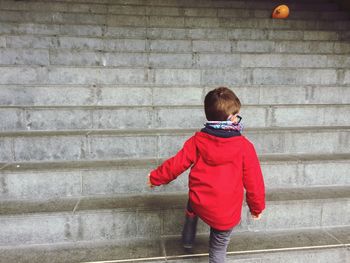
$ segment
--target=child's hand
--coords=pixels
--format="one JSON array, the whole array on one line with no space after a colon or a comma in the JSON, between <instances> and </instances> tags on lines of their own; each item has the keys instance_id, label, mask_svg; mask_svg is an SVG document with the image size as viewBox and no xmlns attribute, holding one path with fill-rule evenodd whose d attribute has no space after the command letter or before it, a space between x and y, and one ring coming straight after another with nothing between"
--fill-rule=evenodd
<instances>
[{"instance_id":1,"label":"child's hand","mask_svg":"<svg viewBox=\"0 0 350 263\"><path fill-rule=\"evenodd\" d=\"M150 174L148 174L148 178L147 185L150 186L148 187L152 189L154 186L155 185L152 185L150 178Z\"/></svg>"},{"instance_id":2,"label":"child's hand","mask_svg":"<svg viewBox=\"0 0 350 263\"><path fill-rule=\"evenodd\" d=\"M262 215L261 213L257 215L255 214L251 214L253 220L260 220Z\"/></svg>"}]
</instances>

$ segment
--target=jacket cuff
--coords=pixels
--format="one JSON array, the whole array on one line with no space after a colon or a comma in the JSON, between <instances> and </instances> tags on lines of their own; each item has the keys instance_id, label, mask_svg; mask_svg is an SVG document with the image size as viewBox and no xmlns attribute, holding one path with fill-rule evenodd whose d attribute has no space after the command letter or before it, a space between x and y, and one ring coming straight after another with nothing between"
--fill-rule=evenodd
<instances>
[{"instance_id":1,"label":"jacket cuff","mask_svg":"<svg viewBox=\"0 0 350 263\"><path fill-rule=\"evenodd\" d=\"M265 204L261 209L257 210L259 209L250 209L250 213L256 216L262 213L265 208Z\"/></svg>"},{"instance_id":2,"label":"jacket cuff","mask_svg":"<svg viewBox=\"0 0 350 263\"><path fill-rule=\"evenodd\" d=\"M250 211L250 212L251 214L255 216L257 216L263 212L261 211L262 212Z\"/></svg>"},{"instance_id":3,"label":"jacket cuff","mask_svg":"<svg viewBox=\"0 0 350 263\"><path fill-rule=\"evenodd\" d=\"M156 170L153 170L150 174L150 181L153 186L158 186L162 184L156 179L157 177L157 175Z\"/></svg>"}]
</instances>

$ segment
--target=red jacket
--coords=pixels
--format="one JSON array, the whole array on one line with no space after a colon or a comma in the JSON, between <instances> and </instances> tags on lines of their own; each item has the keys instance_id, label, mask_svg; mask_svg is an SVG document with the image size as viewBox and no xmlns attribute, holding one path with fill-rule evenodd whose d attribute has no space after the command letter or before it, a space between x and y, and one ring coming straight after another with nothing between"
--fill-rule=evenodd
<instances>
[{"instance_id":1,"label":"red jacket","mask_svg":"<svg viewBox=\"0 0 350 263\"><path fill-rule=\"evenodd\" d=\"M218 137L204 132L196 132L195 135L188 139L181 150L174 156L166 161L156 169L151 172L150 180L152 184L156 186L169 183L191 166L191 170L189 176L189 198L191 206L195 213L205 222L212 227L219 230L227 230L240 223L244 191L246 188L246 200L252 214L259 214L265 209L265 190L263 178L258 159L253 144L243 136L238 136L227 138Z\"/></svg>"}]
</instances>

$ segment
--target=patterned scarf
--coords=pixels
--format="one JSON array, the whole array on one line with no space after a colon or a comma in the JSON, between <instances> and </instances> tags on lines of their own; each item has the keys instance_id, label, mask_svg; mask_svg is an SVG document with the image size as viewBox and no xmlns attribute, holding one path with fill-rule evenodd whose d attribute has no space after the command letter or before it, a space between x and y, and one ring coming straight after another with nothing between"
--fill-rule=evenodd
<instances>
[{"instance_id":1,"label":"patterned scarf","mask_svg":"<svg viewBox=\"0 0 350 263\"><path fill-rule=\"evenodd\" d=\"M242 122L241 122L237 124L230 121L209 121L204 124L205 127L209 127L215 129L231 131L235 130L236 131L242 132L243 130L243 126Z\"/></svg>"}]
</instances>

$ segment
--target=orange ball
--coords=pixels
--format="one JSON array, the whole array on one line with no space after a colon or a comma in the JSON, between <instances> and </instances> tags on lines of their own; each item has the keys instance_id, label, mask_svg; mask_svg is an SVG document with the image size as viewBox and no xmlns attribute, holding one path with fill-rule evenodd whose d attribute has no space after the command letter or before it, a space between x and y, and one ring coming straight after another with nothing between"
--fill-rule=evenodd
<instances>
[{"instance_id":1,"label":"orange ball","mask_svg":"<svg viewBox=\"0 0 350 263\"><path fill-rule=\"evenodd\" d=\"M276 7L273 12L272 14L272 18L283 19L287 18L289 15L289 9L287 5L281 5L277 7Z\"/></svg>"}]
</instances>

